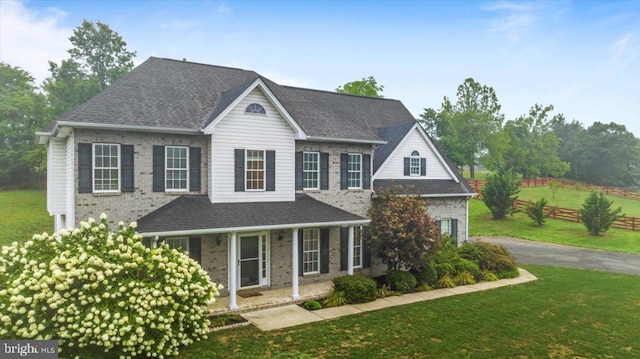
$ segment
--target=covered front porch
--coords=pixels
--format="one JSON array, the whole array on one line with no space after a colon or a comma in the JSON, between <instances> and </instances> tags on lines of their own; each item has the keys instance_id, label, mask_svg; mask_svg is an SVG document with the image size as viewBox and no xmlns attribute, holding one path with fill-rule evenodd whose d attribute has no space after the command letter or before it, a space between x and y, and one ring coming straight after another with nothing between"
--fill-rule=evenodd
<instances>
[{"instance_id":1,"label":"covered front porch","mask_svg":"<svg viewBox=\"0 0 640 359\"><path fill-rule=\"evenodd\" d=\"M211 315L218 315L232 313L240 313L290 304L298 304L311 300L325 298L331 291L334 285L329 281L303 285L298 286L300 294L297 299L293 299L292 295L291 288L263 289L248 291L246 293L251 295L246 295L241 291L236 300L236 309L230 309L230 296L216 298L216 301L210 307Z\"/></svg>"}]
</instances>

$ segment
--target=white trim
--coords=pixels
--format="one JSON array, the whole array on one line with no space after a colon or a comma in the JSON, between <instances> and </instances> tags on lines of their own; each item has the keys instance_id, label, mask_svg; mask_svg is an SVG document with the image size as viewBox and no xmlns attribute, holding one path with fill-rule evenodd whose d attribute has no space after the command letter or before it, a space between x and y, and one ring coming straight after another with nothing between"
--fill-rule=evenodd
<instances>
[{"instance_id":1,"label":"white trim","mask_svg":"<svg viewBox=\"0 0 640 359\"><path fill-rule=\"evenodd\" d=\"M216 228L176 231L156 232L138 233L145 237L150 237L159 236L163 237L168 236L191 236L209 234L236 232L261 231L266 231L296 228L328 227L337 226L343 227L350 225L368 225L372 221L369 219L363 219L363 220L324 222L320 223L317 222L311 223L268 225L249 227L236 227Z\"/></svg>"},{"instance_id":2,"label":"white trim","mask_svg":"<svg viewBox=\"0 0 640 359\"><path fill-rule=\"evenodd\" d=\"M354 229L353 246L353 256L352 261L354 262L353 264L353 268L356 269L363 268L363 234L363 227L361 226L356 226L358 227L353 227ZM357 248L359 248L359 256L360 262L357 266L355 263L356 252L356 240L358 240L359 238L360 244ZM360 235L356 236L356 230L358 230L359 234Z\"/></svg>"},{"instance_id":3,"label":"white trim","mask_svg":"<svg viewBox=\"0 0 640 359\"><path fill-rule=\"evenodd\" d=\"M249 94L258 86L265 94L267 98L272 104L288 124L296 133L296 139L307 139L307 135L297 123L263 81L259 77L241 94L215 118L201 131L205 134L213 134L216 125L225 117Z\"/></svg>"},{"instance_id":4,"label":"white trim","mask_svg":"<svg viewBox=\"0 0 640 359\"><path fill-rule=\"evenodd\" d=\"M450 176L456 183L460 183L460 181L431 141L422 127L416 122L412 128L407 132L403 138L389 155L386 159L378 169L372 176L372 180L377 179L377 175L383 172L383 170L386 166L407 140L412 131L417 130L422 136L426 143Z\"/></svg>"},{"instance_id":5,"label":"white trim","mask_svg":"<svg viewBox=\"0 0 640 359\"><path fill-rule=\"evenodd\" d=\"M270 261L269 250L270 244L268 239L269 237L269 233L265 231L259 232L246 232L237 234L237 266L238 264L237 273L241 275L241 248L242 238L249 237L258 237L258 284L247 286L241 286L241 276L237 275L237 289L244 289L268 286L270 281ZM267 275L265 279L262 275L262 267L263 261L266 261ZM262 251L263 242L266 242L267 246L267 258L264 258ZM266 279L266 282L262 280Z\"/></svg>"},{"instance_id":6,"label":"white trim","mask_svg":"<svg viewBox=\"0 0 640 359\"><path fill-rule=\"evenodd\" d=\"M320 188L320 152L316 151L303 151L302 154L302 174L303 190L319 190ZM305 172L309 172L310 173L315 172L313 171L305 171L304 167L305 161L305 154L315 154L316 156L316 161L317 169L315 170L317 176L316 177L316 182L317 186L315 187L305 187Z\"/></svg>"},{"instance_id":7,"label":"white trim","mask_svg":"<svg viewBox=\"0 0 640 359\"><path fill-rule=\"evenodd\" d=\"M92 183L92 193L121 193L121 156L121 145L114 143L92 143L92 177L91 175ZM118 186L117 190L96 190L95 186L96 182L96 166L95 162L96 156L96 146L116 146L117 150L117 156L116 156L118 164L117 169L118 172L117 177L117 182ZM107 167L101 166L102 169L106 168L113 169L113 167Z\"/></svg>"},{"instance_id":8,"label":"white trim","mask_svg":"<svg viewBox=\"0 0 640 359\"><path fill-rule=\"evenodd\" d=\"M320 228L303 228L302 245L302 261L303 275L320 274L321 262L321 251ZM317 270L311 271L305 271L305 263L304 256L305 252L310 253L317 253L317 261L308 261L306 262L312 264L317 264ZM316 236L311 240L314 240L317 247L315 250L305 250L305 243L309 240L307 234L312 231Z\"/></svg>"},{"instance_id":9,"label":"white trim","mask_svg":"<svg viewBox=\"0 0 640 359\"><path fill-rule=\"evenodd\" d=\"M347 160L347 189L351 190L353 189L357 190L362 189L364 188L363 183L363 154L361 153L348 153ZM359 172L358 170L359 176L359 186L357 187L353 187L349 186L350 175L351 173L355 173L357 171L352 171L349 164L350 162L350 158L353 154L353 156L358 156L359 158Z\"/></svg>"},{"instance_id":10,"label":"white trim","mask_svg":"<svg viewBox=\"0 0 640 359\"><path fill-rule=\"evenodd\" d=\"M227 266L229 274L229 279L228 284L230 301L229 308L232 310L237 310L238 306L236 301L237 287L237 263L238 259L237 248L237 233L232 231L229 241L228 249L229 251L229 262Z\"/></svg>"},{"instance_id":11,"label":"white trim","mask_svg":"<svg viewBox=\"0 0 640 359\"><path fill-rule=\"evenodd\" d=\"M244 192L266 192L266 171L267 163L266 154L266 150L254 149L245 149L244 160L244 181L245 187ZM248 180L247 176L249 171L248 166L248 160L249 162L248 152L250 151L262 152L262 162L263 166L262 173L262 188L256 189L248 189ZM259 172L259 170L253 170L252 168L252 172Z\"/></svg>"},{"instance_id":12,"label":"white trim","mask_svg":"<svg viewBox=\"0 0 640 359\"><path fill-rule=\"evenodd\" d=\"M360 139L340 138L336 138L321 136L309 136L305 139L310 141L325 142L334 142L347 143L370 144L377 144L379 145L388 143L387 141L381 140L364 140Z\"/></svg>"},{"instance_id":13,"label":"white trim","mask_svg":"<svg viewBox=\"0 0 640 359\"><path fill-rule=\"evenodd\" d=\"M292 276L292 299L300 299L299 290L299 275L298 271L299 267L299 254L298 241L299 243L298 232L299 228L295 227L292 230L292 264L291 268Z\"/></svg>"},{"instance_id":14,"label":"white trim","mask_svg":"<svg viewBox=\"0 0 640 359\"><path fill-rule=\"evenodd\" d=\"M353 246L354 242L354 226L349 226L348 228L347 259L347 274L349 275L353 275L354 265L353 260L354 250Z\"/></svg>"},{"instance_id":15,"label":"white trim","mask_svg":"<svg viewBox=\"0 0 640 359\"><path fill-rule=\"evenodd\" d=\"M190 162L189 153L190 151L188 146L179 146L172 145L168 146L165 146L165 175L164 173L165 181L165 192L188 192L189 188L190 178L189 179L190 171ZM168 189L168 182L169 180L167 175L167 171L172 170L178 170L182 171L183 169L179 168L173 168L169 169L167 162L168 157L168 153L167 149L174 148L185 149L186 153L186 167L184 170L186 171L186 179L185 188L176 188Z\"/></svg>"},{"instance_id":16,"label":"white trim","mask_svg":"<svg viewBox=\"0 0 640 359\"><path fill-rule=\"evenodd\" d=\"M420 194L419 197L427 198L431 198L452 197L464 197L471 198L477 196L477 193L465 193L463 194L457 193L453 194ZM417 196L414 194L398 194L398 196ZM374 192L373 198L377 198L378 197Z\"/></svg>"}]
</instances>

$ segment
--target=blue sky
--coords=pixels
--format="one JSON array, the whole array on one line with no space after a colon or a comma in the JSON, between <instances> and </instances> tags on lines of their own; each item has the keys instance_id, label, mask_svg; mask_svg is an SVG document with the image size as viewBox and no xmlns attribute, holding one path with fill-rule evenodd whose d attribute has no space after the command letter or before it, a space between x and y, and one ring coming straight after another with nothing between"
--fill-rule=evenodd
<instances>
[{"instance_id":1,"label":"blue sky","mask_svg":"<svg viewBox=\"0 0 640 359\"><path fill-rule=\"evenodd\" d=\"M0 60L31 72L39 82L48 75L47 60L59 61L67 56L68 38L83 19L105 22L128 42L128 49L137 51L136 65L151 56L164 57L253 70L281 84L329 90L348 82L372 75L385 86L384 97L400 99L417 118L425 107L439 108L444 95L454 99L457 86L469 77L494 88L507 120L525 114L535 103L555 105L555 112L589 125L595 121L621 123L640 138L640 1L350 1L273 2L261 1L18 1L0 0Z\"/></svg>"}]
</instances>

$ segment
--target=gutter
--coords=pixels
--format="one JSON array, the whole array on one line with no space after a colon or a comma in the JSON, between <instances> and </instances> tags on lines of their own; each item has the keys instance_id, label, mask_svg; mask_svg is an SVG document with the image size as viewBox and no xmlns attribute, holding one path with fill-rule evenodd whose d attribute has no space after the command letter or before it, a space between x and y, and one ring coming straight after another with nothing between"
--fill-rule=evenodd
<instances>
[{"instance_id":1,"label":"gutter","mask_svg":"<svg viewBox=\"0 0 640 359\"><path fill-rule=\"evenodd\" d=\"M320 223L316 222L309 223L289 224L267 225L260 226L242 227L214 228L189 230L181 230L158 232L144 232L138 233L145 237L152 237L159 236L163 237L180 236L187 236L238 232L264 231L288 229L295 228L309 228L318 227L319 225L326 226L338 226L342 227L350 225L366 225L370 223L371 219L365 219L361 220L344 221L324 222Z\"/></svg>"},{"instance_id":2,"label":"gutter","mask_svg":"<svg viewBox=\"0 0 640 359\"><path fill-rule=\"evenodd\" d=\"M387 144L387 141L379 140L368 140L356 139L340 138L336 138L317 136L309 136L305 139L309 141L326 142L332 142L353 143L376 144Z\"/></svg>"}]
</instances>

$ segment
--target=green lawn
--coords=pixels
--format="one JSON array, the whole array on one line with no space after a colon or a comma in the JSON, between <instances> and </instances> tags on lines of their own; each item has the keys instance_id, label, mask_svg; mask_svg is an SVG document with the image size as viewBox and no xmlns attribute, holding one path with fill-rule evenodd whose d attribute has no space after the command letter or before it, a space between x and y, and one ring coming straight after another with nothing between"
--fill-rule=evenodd
<instances>
[{"instance_id":1,"label":"green lawn","mask_svg":"<svg viewBox=\"0 0 640 359\"><path fill-rule=\"evenodd\" d=\"M640 356L638 333L640 326L640 277L581 270L536 266L526 266L530 271L541 279L530 283L488 291L478 292L375 311L271 332L262 332L252 326L211 333L208 340L196 343L181 350L180 358L333 358L337 357L358 358L622 358L636 358Z\"/></svg>"},{"instance_id":2,"label":"green lawn","mask_svg":"<svg viewBox=\"0 0 640 359\"><path fill-rule=\"evenodd\" d=\"M585 191L580 191L569 188L563 188L559 189L554 198L551 189L547 186L542 186L538 187L522 187L518 197L519 199L531 201L536 201L543 197L548 200L548 205L576 209L580 209L591 192ZM623 213L628 216L640 217L640 201L611 196L605 196L611 201L613 201L612 208L622 207Z\"/></svg>"},{"instance_id":3,"label":"green lawn","mask_svg":"<svg viewBox=\"0 0 640 359\"><path fill-rule=\"evenodd\" d=\"M493 220L489 211L482 201L473 199L469 201L469 224L471 236L502 236L518 238L582 247L640 254L640 232L612 228L599 237L589 235L583 224L560 220L548 219L542 227L535 225L525 213L517 213L512 216L508 216L505 220Z\"/></svg>"},{"instance_id":4,"label":"green lawn","mask_svg":"<svg viewBox=\"0 0 640 359\"><path fill-rule=\"evenodd\" d=\"M53 229L53 217L49 216L46 207L46 190L11 190L9 191L0 191L0 246L9 244L15 241L23 241L31 238L33 234L45 232L52 233Z\"/></svg>"}]
</instances>

